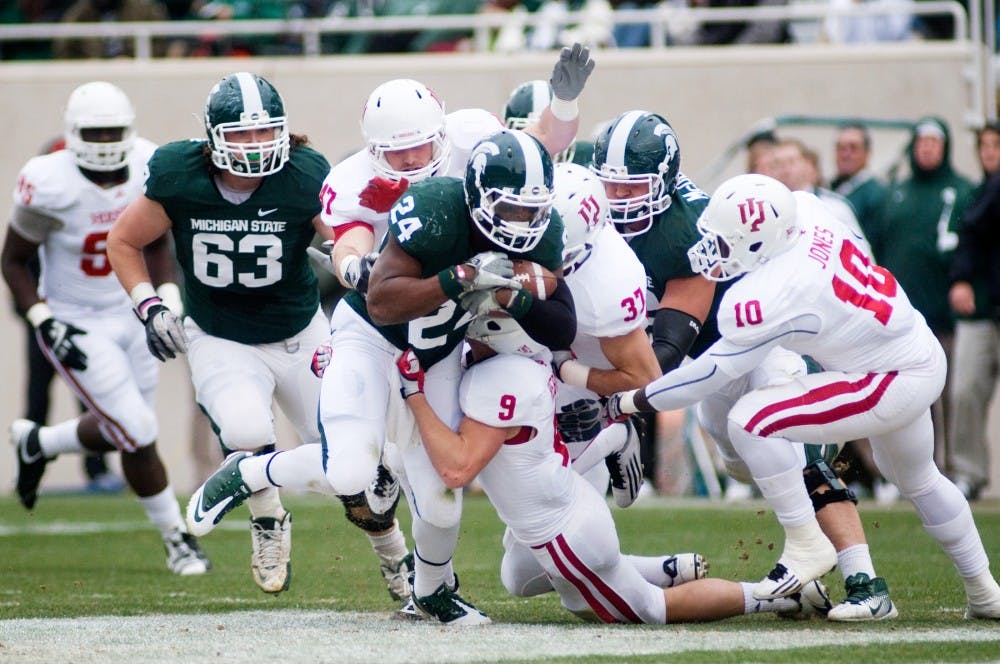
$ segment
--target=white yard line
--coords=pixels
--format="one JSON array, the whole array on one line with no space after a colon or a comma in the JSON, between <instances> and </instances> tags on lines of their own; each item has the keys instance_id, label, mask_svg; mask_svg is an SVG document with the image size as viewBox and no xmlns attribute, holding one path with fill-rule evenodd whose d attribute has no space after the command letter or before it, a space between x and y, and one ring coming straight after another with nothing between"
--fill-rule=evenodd
<instances>
[{"instance_id":1,"label":"white yard line","mask_svg":"<svg viewBox=\"0 0 1000 664\"><path fill-rule=\"evenodd\" d=\"M423 663L546 658L565 656L618 656L677 653L686 651L777 650L806 647L931 642L995 642L1000 653L1000 631L975 624L952 629L888 629L874 624L850 631L837 629L795 630L755 626L745 630L696 630L678 626L663 627L532 625L497 624L456 630L428 624L410 624L388 621L384 614L346 612L281 610L192 615L161 615L137 617L91 617L67 619L25 619L0 621L0 662L191 662L250 661Z\"/></svg>"}]
</instances>

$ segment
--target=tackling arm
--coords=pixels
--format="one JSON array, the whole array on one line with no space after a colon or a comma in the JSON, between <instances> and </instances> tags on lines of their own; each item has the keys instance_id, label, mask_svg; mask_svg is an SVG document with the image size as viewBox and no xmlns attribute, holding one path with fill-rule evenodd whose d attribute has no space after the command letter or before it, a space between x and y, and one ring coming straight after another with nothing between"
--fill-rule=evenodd
<instances>
[{"instance_id":1,"label":"tackling arm","mask_svg":"<svg viewBox=\"0 0 1000 664\"><path fill-rule=\"evenodd\" d=\"M575 139L579 126L579 114L577 100L588 78L595 66L595 62L590 58L589 49L577 43L570 47L562 48L559 61L554 66L550 80L553 96L549 106L543 111L537 123L524 130L538 139L552 155L568 148Z\"/></svg>"},{"instance_id":2,"label":"tackling arm","mask_svg":"<svg viewBox=\"0 0 1000 664\"><path fill-rule=\"evenodd\" d=\"M602 396L648 384L661 375L657 361L644 330L640 327L625 335L600 339L600 345L603 353L615 368L610 370L591 368L589 373L586 387Z\"/></svg>"},{"instance_id":3,"label":"tackling arm","mask_svg":"<svg viewBox=\"0 0 1000 664\"><path fill-rule=\"evenodd\" d=\"M715 292L715 284L700 275L670 280L666 282L663 296L654 315L652 347L661 371L665 373L677 368L682 362L698 336L701 325L706 319L710 311Z\"/></svg>"},{"instance_id":4,"label":"tackling arm","mask_svg":"<svg viewBox=\"0 0 1000 664\"><path fill-rule=\"evenodd\" d=\"M351 288L356 287L357 280L352 284L346 276L352 269L357 271L363 257L374 250L375 238L373 228L365 224L358 224L350 228L337 238L331 253L331 260L335 270L335 274L340 283L346 287ZM333 231L328 227L321 224L323 228L330 232L330 237L325 233L321 233L328 239L332 239Z\"/></svg>"},{"instance_id":5,"label":"tackling arm","mask_svg":"<svg viewBox=\"0 0 1000 664\"><path fill-rule=\"evenodd\" d=\"M385 325L403 323L427 314L433 311L448 299L437 275L421 279L422 267L419 261L404 251L395 238L389 235L386 244L372 269L368 288L367 303L369 315L376 325Z\"/></svg>"},{"instance_id":6,"label":"tackling arm","mask_svg":"<svg viewBox=\"0 0 1000 664\"><path fill-rule=\"evenodd\" d=\"M450 429L438 418L422 393L416 393L406 398L406 403L414 414L426 452L434 467L447 486L454 489L465 486L488 464L501 448L504 441L514 436L521 427L498 428L487 425L467 417L463 417L457 432Z\"/></svg>"}]
</instances>

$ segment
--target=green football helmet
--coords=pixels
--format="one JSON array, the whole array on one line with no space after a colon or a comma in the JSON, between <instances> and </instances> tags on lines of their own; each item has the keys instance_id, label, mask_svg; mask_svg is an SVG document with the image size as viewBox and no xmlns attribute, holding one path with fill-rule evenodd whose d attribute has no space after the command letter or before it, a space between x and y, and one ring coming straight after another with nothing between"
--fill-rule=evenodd
<instances>
[{"instance_id":1,"label":"green football helmet","mask_svg":"<svg viewBox=\"0 0 1000 664\"><path fill-rule=\"evenodd\" d=\"M515 253L526 253L538 245L548 226L554 200L553 179L553 163L546 150L537 139L519 130L504 130L480 141L473 150L469 159L464 182L465 197L472 218L478 230L498 246Z\"/></svg>"},{"instance_id":2,"label":"green football helmet","mask_svg":"<svg viewBox=\"0 0 1000 664\"><path fill-rule=\"evenodd\" d=\"M507 127L513 129L523 129L529 125L537 123L542 113L549 105L553 96L551 88L547 81L538 79L525 82L517 86L511 93L505 106L503 116L504 122ZM554 162L572 162L575 154L575 143L571 143L569 147L553 156Z\"/></svg>"},{"instance_id":3,"label":"green football helmet","mask_svg":"<svg viewBox=\"0 0 1000 664\"><path fill-rule=\"evenodd\" d=\"M636 110L622 114L597 136L594 146L594 159L592 169L605 184L611 209L612 219L622 236L629 237L647 232L656 216L669 208L675 188L675 180L679 172L680 156L677 138L669 123L659 114ZM633 185L648 184L647 190L641 194L625 197L614 197L614 184Z\"/></svg>"},{"instance_id":4,"label":"green football helmet","mask_svg":"<svg viewBox=\"0 0 1000 664\"><path fill-rule=\"evenodd\" d=\"M212 88L207 98L204 117L213 164L220 169L245 177L261 177L278 172L289 159L290 140L283 102L280 95L273 85L262 77L246 72L240 72L226 76ZM262 141L255 135L253 143L235 139L262 130L272 130L273 137Z\"/></svg>"}]
</instances>

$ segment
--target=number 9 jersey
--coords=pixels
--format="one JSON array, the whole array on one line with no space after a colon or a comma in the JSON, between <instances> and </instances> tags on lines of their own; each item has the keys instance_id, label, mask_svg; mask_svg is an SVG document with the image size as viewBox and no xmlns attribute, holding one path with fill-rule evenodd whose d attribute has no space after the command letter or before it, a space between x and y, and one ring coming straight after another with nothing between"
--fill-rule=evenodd
<instances>
[{"instance_id":1,"label":"number 9 jersey","mask_svg":"<svg viewBox=\"0 0 1000 664\"><path fill-rule=\"evenodd\" d=\"M207 166L203 140L167 143L156 151L150 161L145 196L161 204L171 220L176 256L184 275L185 311L201 329L211 335L246 344L270 343L290 338L308 326L319 306L317 282L305 252L315 233L313 220L320 212L319 192L330 165L322 155L308 147L295 146L282 170L263 178L260 185L243 203L231 203L222 196Z\"/></svg>"}]
</instances>

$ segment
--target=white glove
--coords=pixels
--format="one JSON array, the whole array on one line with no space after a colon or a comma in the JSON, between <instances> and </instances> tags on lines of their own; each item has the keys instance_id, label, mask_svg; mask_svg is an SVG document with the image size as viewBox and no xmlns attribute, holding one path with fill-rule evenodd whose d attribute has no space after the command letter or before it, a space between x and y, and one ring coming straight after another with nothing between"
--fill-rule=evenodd
<instances>
[{"instance_id":1,"label":"white glove","mask_svg":"<svg viewBox=\"0 0 1000 664\"><path fill-rule=\"evenodd\" d=\"M164 362L168 359L187 351L187 340L181 319L172 313L169 308L165 306L159 297L152 297L141 303L136 310L137 314L144 324L146 329L147 345L151 353L159 360Z\"/></svg>"},{"instance_id":2,"label":"white glove","mask_svg":"<svg viewBox=\"0 0 1000 664\"><path fill-rule=\"evenodd\" d=\"M463 295L459 298L459 304L463 309L476 316L484 316L497 311L505 311L504 307L497 300L495 288L488 290L478 290L472 291Z\"/></svg>"}]
</instances>

